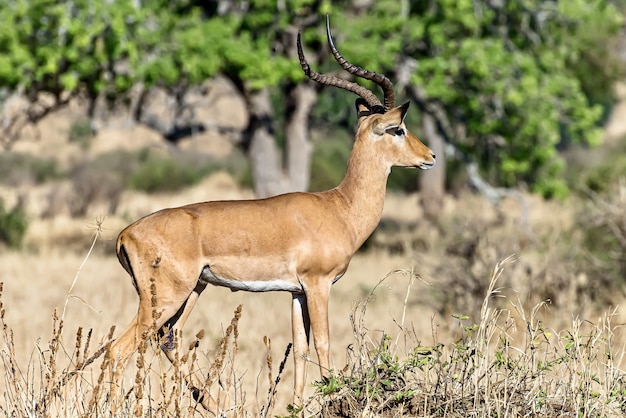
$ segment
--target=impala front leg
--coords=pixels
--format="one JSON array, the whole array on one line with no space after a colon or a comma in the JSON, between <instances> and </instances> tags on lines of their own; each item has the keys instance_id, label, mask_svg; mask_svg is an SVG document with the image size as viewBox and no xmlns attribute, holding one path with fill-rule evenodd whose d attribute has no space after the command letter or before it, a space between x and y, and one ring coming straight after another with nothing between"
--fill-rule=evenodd
<instances>
[{"instance_id":1,"label":"impala front leg","mask_svg":"<svg viewBox=\"0 0 626 418\"><path fill-rule=\"evenodd\" d=\"M324 379L328 379L330 375L329 338L328 311L329 296L332 279L327 281L322 278L311 287L305 289L308 305L308 311L314 339L314 345L318 358L321 376Z\"/></svg>"},{"instance_id":2,"label":"impala front leg","mask_svg":"<svg viewBox=\"0 0 626 418\"><path fill-rule=\"evenodd\" d=\"M297 407L302 405L304 387L306 379L306 362L309 350L310 321L308 311L307 300L305 294L292 294L292 325L294 361L294 397L293 404Z\"/></svg>"}]
</instances>

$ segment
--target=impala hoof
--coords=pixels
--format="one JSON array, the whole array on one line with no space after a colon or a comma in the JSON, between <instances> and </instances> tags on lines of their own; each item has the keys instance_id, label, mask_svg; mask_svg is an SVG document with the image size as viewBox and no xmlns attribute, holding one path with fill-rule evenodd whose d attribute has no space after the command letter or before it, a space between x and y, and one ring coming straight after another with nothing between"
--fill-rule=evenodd
<instances>
[{"instance_id":1,"label":"impala hoof","mask_svg":"<svg viewBox=\"0 0 626 418\"><path fill-rule=\"evenodd\" d=\"M174 333L172 328L170 328L165 336L163 337L161 347L162 351L167 352L171 351L175 349L175 346Z\"/></svg>"}]
</instances>

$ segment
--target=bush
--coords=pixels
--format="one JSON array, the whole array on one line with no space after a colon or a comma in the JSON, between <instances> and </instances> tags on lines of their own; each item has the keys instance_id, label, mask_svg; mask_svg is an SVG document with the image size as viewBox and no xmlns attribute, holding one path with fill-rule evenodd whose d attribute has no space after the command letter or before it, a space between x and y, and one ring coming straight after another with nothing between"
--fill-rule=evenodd
<instances>
[{"instance_id":1,"label":"bush","mask_svg":"<svg viewBox=\"0 0 626 418\"><path fill-rule=\"evenodd\" d=\"M624 290L626 273L626 176L606 186L607 190L604 194L597 194L590 189L589 193L590 199L578 215L578 224L582 230L584 246L587 250L582 261L595 280L591 281L590 286L594 287L590 293L597 297L598 295L612 298L615 294L614 289Z\"/></svg>"},{"instance_id":2,"label":"bush","mask_svg":"<svg viewBox=\"0 0 626 418\"><path fill-rule=\"evenodd\" d=\"M52 159L43 159L30 154L17 153L13 152L5 152L0 154L0 182L14 186L26 183L33 183L40 184L50 180L59 178L64 175L59 168L57 162Z\"/></svg>"},{"instance_id":3,"label":"bush","mask_svg":"<svg viewBox=\"0 0 626 418\"><path fill-rule=\"evenodd\" d=\"M218 165L211 161L202 163L195 161L189 157L182 156L172 157L157 156L148 154L145 160L129 178L129 186L134 189L144 191L149 193L169 191L173 191L198 183L200 180L218 169Z\"/></svg>"},{"instance_id":4,"label":"bush","mask_svg":"<svg viewBox=\"0 0 626 418\"><path fill-rule=\"evenodd\" d=\"M75 217L85 216L92 205L98 202L108 202L108 213L114 213L128 178L138 167L143 151L138 153L119 150L101 154L93 158L88 158L75 164L70 171L73 193L68 203L71 215Z\"/></svg>"},{"instance_id":5,"label":"bush","mask_svg":"<svg viewBox=\"0 0 626 418\"><path fill-rule=\"evenodd\" d=\"M79 144L81 148L86 149L89 147L89 141L93 136L93 131L90 119L81 119L74 122L70 127L68 134L68 138L70 142L74 142Z\"/></svg>"},{"instance_id":6,"label":"bush","mask_svg":"<svg viewBox=\"0 0 626 418\"><path fill-rule=\"evenodd\" d=\"M221 162L217 164L217 166L232 175L235 180L240 187L251 189L253 186L253 179L252 172L248 158L240 148L234 148L231 154Z\"/></svg>"},{"instance_id":7,"label":"bush","mask_svg":"<svg viewBox=\"0 0 626 418\"><path fill-rule=\"evenodd\" d=\"M584 177L584 186L593 191L599 193L604 193L609 192L609 190L619 177L626 175L626 156L619 151L614 155L609 157L605 163L588 172Z\"/></svg>"},{"instance_id":8,"label":"bush","mask_svg":"<svg viewBox=\"0 0 626 418\"><path fill-rule=\"evenodd\" d=\"M348 160L350 153L352 144L347 132L341 136L323 140L318 142L315 146L312 156L310 182L309 190L314 191L321 191L330 189L336 187L342 180L345 174ZM336 131L340 133L345 131Z\"/></svg>"},{"instance_id":9,"label":"bush","mask_svg":"<svg viewBox=\"0 0 626 418\"><path fill-rule=\"evenodd\" d=\"M4 202L0 199L0 241L12 248L20 248L28 226L26 215L22 208L19 205L8 212L4 206Z\"/></svg>"},{"instance_id":10,"label":"bush","mask_svg":"<svg viewBox=\"0 0 626 418\"><path fill-rule=\"evenodd\" d=\"M407 168L397 167L392 169L387 184L389 190L401 191L408 192L412 192L417 190L418 182L418 177L420 174L418 170Z\"/></svg>"}]
</instances>

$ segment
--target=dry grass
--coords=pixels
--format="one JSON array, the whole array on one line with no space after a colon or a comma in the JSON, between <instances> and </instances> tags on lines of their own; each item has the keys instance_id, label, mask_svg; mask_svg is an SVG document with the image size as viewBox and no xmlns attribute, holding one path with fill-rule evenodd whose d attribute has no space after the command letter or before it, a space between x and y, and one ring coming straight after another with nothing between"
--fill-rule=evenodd
<instances>
[{"instance_id":1,"label":"dry grass","mask_svg":"<svg viewBox=\"0 0 626 418\"><path fill-rule=\"evenodd\" d=\"M3 343L4 347L11 346L11 368L24 370L35 366L49 370L49 358L50 340L59 348L55 357L55 367L60 370L57 375L73 370L77 363L72 352L79 334L86 335L90 331L90 352L81 354L81 358L88 358L109 340L108 333L111 325L117 325L116 336L133 315L137 306L137 299L131 284L115 258L92 254L83 267L76 283L70 291L77 270L83 260L81 256L70 254L46 255L47 263L40 263L41 256L15 253L2 254L2 278L5 282L3 298L6 310L4 321L12 333L10 342ZM200 343L196 356L203 377L220 351L220 343L232 318L233 311L239 304L243 305L241 318L238 322L237 352L235 357L228 355L226 365L237 364L236 373L232 378L238 386L229 396L245 407L250 416L272 416L268 410L284 413L286 405L290 402L293 378L292 358L288 359L281 377L281 384L270 387L269 381L276 382L279 367L290 340L290 297L287 293L264 294L232 293L226 289L212 288L204 294L185 327L184 348L195 334L206 328L206 336ZM346 282L346 286L337 286L331 305L333 354L336 365L343 362L343 349L350 341L349 305L356 297L354 283ZM152 379L169 369L169 362L157 351L157 343L146 348L145 361L149 364L143 369L153 370ZM79 390L93 391L100 378L100 359L80 373L81 381L88 383ZM396 258L382 262L378 256L361 259L363 267L379 277L384 274L383 269L401 261ZM383 303L394 298L393 289L387 289L374 304L381 319L396 314ZM128 389L134 385L136 374L132 362L125 376L124 387ZM65 306L66 310L62 328L59 333L59 322L51 319L56 308L59 318ZM319 378L315 363L309 366L309 381ZM355 289L363 288L364 294L371 286L363 280ZM381 320L373 326L383 328L385 320ZM4 382L0 382L0 391L8 390ZM312 395L315 389L308 386L307 395ZM153 388L159 381L159 377L149 385ZM58 416L75 416L75 413L65 413ZM189 392L182 388L183 395L189 396ZM401 287L404 277L398 276ZM32 379L34 375L30 373L26 380ZM23 268L30 265L30 272Z\"/></svg>"},{"instance_id":2,"label":"dry grass","mask_svg":"<svg viewBox=\"0 0 626 418\"><path fill-rule=\"evenodd\" d=\"M395 271L385 276L367 296L354 304L349 322L351 331L347 340L345 365L328 382L317 382L304 408L305 415L326 417L425 416L437 417L548 416L620 416L626 412L626 376L621 369L624 351L616 335L615 311L604 313L595 324L575 318L566 330L558 331L547 328L538 317L544 307L542 303L527 311L517 300L507 300L508 309L501 309L503 296L498 283L515 259L510 257L495 265L480 311L479 321L475 324L459 314L455 319L462 336L454 341L438 334L437 326L433 326L432 344L424 345L411 319L409 303L412 291L424 285L413 272ZM181 365L188 364L192 373L205 378L205 387L221 404L226 416L241 417L300 414L285 405L279 386L289 389L291 382L284 382L290 348L276 352L267 336L263 338L264 349L254 353L265 364L254 375L241 356L241 340L250 337L241 332L242 306L238 306L213 349L207 348L202 331L186 346L177 335L178 359L171 366L158 349L159 342L151 339L142 344L121 391L109 391L107 370L110 362L106 350L113 337L114 328L95 341L94 331L79 327L71 337L66 337L64 315L70 316L72 309L51 312L51 336L45 343L39 342L25 363L17 352L16 334L23 330L9 325L4 302L0 308L3 376L1 410L7 416L154 416L203 417L204 412L186 387ZM406 277L404 296L399 300L400 314L393 322L390 330L372 328L368 311L395 276ZM74 296L76 279L67 294L66 305ZM273 361L278 353L281 362Z\"/></svg>"},{"instance_id":3,"label":"dry grass","mask_svg":"<svg viewBox=\"0 0 626 418\"><path fill-rule=\"evenodd\" d=\"M468 322L465 316L456 316L463 336L453 343L436 340L436 345L423 346L412 328L401 322L396 335L384 334L373 341L364 320L368 299L354 308L352 319L355 341L350 350L352 354L345 368L328 382L318 385L319 391L326 396L313 398L308 401L318 409L316 415L326 417L376 417L383 416L470 417L542 416L547 417L619 417L626 413L626 374L619 367L623 363L624 347L616 338L615 312L606 312L595 324L575 318L569 329L557 332L547 329L536 315L545 307L541 303L528 312L516 301L510 301L509 310L492 306L494 298L502 297L496 286L505 269L516 258L510 257L495 265L480 312L480 322Z\"/></svg>"},{"instance_id":4,"label":"dry grass","mask_svg":"<svg viewBox=\"0 0 626 418\"><path fill-rule=\"evenodd\" d=\"M306 387L306 416L620 416L626 392L622 367L624 313L601 300L618 303L622 297L615 291L609 300L589 291L592 280L572 262L578 240L567 232L575 228L575 213L553 203L532 202L528 220L532 236L520 222L520 207L514 202L506 202L498 211L471 195L446 202L442 230L420 223L414 199L406 201L390 195L384 218L397 220L387 239L378 236L367 253L356 255L346 276L333 287L330 310L331 354L336 374L330 381ZM92 221L37 223L30 236L30 252L1 252L0 272L3 332L0 343L4 380L0 382L0 413L9 416L111 416L111 405L117 405L117 416L205 416L205 412L194 401L182 378L183 362L201 379L212 378L206 382L212 394L220 399L230 417L267 417L294 414L288 407L292 394L293 373L290 353L290 295L281 293L253 294L212 287L204 293L177 342L180 348L179 363L171 366L152 339L143 345L125 374L120 393L109 392L106 347L136 312L137 298L130 281L113 255L110 244L127 220L112 217L99 224ZM307 382L320 379L313 353ZM517 262L500 262L513 253L519 254ZM67 241L80 251L67 251ZM99 231L98 241L92 241L95 229Z\"/></svg>"}]
</instances>

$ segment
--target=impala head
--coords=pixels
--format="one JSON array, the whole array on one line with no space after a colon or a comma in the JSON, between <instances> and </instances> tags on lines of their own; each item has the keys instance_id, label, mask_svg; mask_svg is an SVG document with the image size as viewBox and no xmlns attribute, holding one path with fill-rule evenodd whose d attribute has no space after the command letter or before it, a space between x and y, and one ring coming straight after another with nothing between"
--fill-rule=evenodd
<instances>
[{"instance_id":1,"label":"impala head","mask_svg":"<svg viewBox=\"0 0 626 418\"><path fill-rule=\"evenodd\" d=\"M329 20L327 15L326 25L329 47L336 61L341 65L343 69L354 75L374 82L380 86L384 94L384 105L373 92L354 82L349 81L327 74L320 74L311 69L307 62L303 52L300 33L298 33L297 46L301 66L305 74L312 80L324 85L335 86L357 94L360 98L356 102L356 108L358 119L358 125L357 138L367 138L376 143L375 148L382 156L386 158L390 166L418 167L422 169L429 169L435 165L435 154L414 135L407 130L404 121L410 101L395 108L395 98L392 83L386 76L372 72L349 63L340 53L334 43L330 30Z\"/></svg>"}]
</instances>

